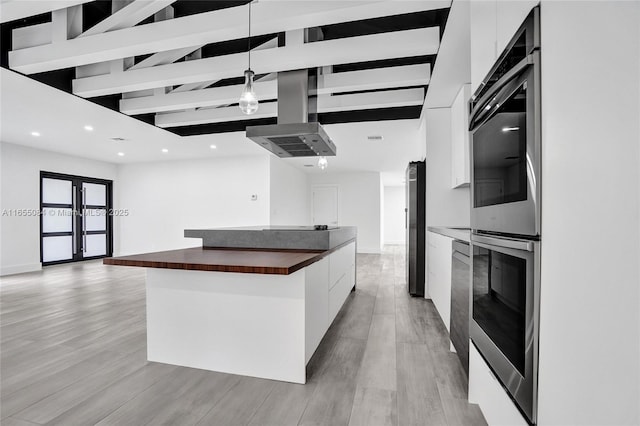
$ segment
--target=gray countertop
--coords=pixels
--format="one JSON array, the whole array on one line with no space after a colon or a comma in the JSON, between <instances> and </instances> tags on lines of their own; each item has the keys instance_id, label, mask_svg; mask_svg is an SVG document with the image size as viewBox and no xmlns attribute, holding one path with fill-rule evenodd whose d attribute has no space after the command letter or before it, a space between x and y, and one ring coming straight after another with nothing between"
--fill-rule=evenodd
<instances>
[{"instance_id":1,"label":"gray countertop","mask_svg":"<svg viewBox=\"0 0 640 426\"><path fill-rule=\"evenodd\" d=\"M470 228L458 227L431 226L430 226L427 228L429 232L434 232L457 240L461 240L466 242L470 242Z\"/></svg>"},{"instance_id":2,"label":"gray countertop","mask_svg":"<svg viewBox=\"0 0 640 426\"><path fill-rule=\"evenodd\" d=\"M203 242L203 247L228 248L288 249L317 250L329 250L351 240L355 240L357 233L357 227L345 226L332 228L325 230L315 230L311 227L291 226L254 226L248 227L210 229L188 229L184 231L184 237L201 238Z\"/></svg>"}]
</instances>

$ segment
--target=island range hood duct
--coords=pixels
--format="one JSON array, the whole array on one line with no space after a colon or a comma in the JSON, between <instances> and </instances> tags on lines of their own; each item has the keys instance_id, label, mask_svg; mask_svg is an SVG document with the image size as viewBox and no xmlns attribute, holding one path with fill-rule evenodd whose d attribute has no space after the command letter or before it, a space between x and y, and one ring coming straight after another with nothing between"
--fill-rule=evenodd
<instances>
[{"instance_id":1,"label":"island range hood duct","mask_svg":"<svg viewBox=\"0 0 640 426\"><path fill-rule=\"evenodd\" d=\"M281 158L297 157L336 156L336 147L327 134L321 124L317 122L317 69L278 72L278 117L276 125L250 126L246 127L246 137L252 140Z\"/></svg>"}]
</instances>

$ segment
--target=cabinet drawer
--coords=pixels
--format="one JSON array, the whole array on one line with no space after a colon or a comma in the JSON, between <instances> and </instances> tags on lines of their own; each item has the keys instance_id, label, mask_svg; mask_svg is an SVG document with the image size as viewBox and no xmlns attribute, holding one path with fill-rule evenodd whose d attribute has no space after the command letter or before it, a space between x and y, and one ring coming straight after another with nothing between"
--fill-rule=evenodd
<instances>
[{"instance_id":1,"label":"cabinet drawer","mask_svg":"<svg viewBox=\"0 0 640 426\"><path fill-rule=\"evenodd\" d=\"M350 280L348 277L349 274L344 274L338 281L329 292L329 322L331 323L341 308L350 292L352 285L349 285Z\"/></svg>"},{"instance_id":2,"label":"cabinet drawer","mask_svg":"<svg viewBox=\"0 0 640 426\"><path fill-rule=\"evenodd\" d=\"M351 243L348 245L329 255L329 287L332 288L338 281L343 276L348 272L355 263L355 243Z\"/></svg>"}]
</instances>

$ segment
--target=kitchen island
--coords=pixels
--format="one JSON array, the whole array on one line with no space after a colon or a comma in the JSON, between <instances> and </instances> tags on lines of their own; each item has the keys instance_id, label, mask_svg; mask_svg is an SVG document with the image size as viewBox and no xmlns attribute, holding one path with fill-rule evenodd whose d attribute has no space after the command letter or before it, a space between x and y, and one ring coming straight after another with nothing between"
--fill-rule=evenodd
<instances>
[{"instance_id":1,"label":"kitchen island","mask_svg":"<svg viewBox=\"0 0 640 426\"><path fill-rule=\"evenodd\" d=\"M221 372L300 383L306 383L306 365L355 284L356 228L349 227L321 230L299 227L253 227L245 228L198 230L185 230L185 236L202 238L204 246L192 248L104 259L105 264L147 268L146 290L147 296L147 360Z\"/></svg>"}]
</instances>

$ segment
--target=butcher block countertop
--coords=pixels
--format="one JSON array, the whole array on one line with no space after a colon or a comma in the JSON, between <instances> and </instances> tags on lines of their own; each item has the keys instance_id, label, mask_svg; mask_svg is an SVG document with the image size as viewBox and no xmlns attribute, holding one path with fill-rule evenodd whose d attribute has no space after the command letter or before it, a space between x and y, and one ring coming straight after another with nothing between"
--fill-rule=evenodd
<instances>
[{"instance_id":1,"label":"butcher block countertop","mask_svg":"<svg viewBox=\"0 0 640 426\"><path fill-rule=\"evenodd\" d=\"M242 249L226 248L207 248L199 247L108 258L103 259L103 263L109 265L129 266L155 268L227 272L265 274L289 275L321 259L337 249L354 241L353 239L329 250Z\"/></svg>"}]
</instances>

